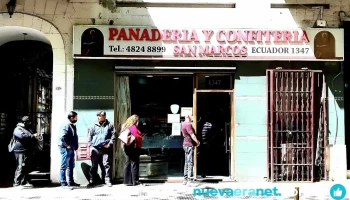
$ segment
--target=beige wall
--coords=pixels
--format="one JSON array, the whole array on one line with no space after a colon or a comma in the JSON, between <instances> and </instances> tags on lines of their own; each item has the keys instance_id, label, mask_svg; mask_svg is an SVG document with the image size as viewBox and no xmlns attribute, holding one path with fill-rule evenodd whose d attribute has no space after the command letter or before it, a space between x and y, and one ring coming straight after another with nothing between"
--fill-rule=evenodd
<instances>
[{"instance_id":1,"label":"beige wall","mask_svg":"<svg viewBox=\"0 0 350 200\"><path fill-rule=\"evenodd\" d=\"M16 12L10 19L6 7L7 0L0 0L0 26L24 26L33 28L39 30L44 33L51 42L54 52L53 108L52 141L52 163L51 178L54 183L58 181L58 155L57 142L59 125L66 119L66 113L73 108L73 101L74 69L72 55L72 25L108 25L110 19L114 20L114 25L139 26L160 26L165 27L170 26L174 28L178 27L203 28L281 28L312 27L319 13L319 9L270 9L270 3L327 3L331 4L331 8L323 12L323 19L328 21L329 27L338 27L340 23L338 15L338 11L342 10L348 13L350 12L350 0L234 0L236 7L235 9L202 9L190 8L186 9L174 8L114 8L113 4L114 0L17 0ZM217 2L214 0L201 0L205 2ZM61 88L59 91L55 88ZM226 2L233 2L230 0Z\"/></svg>"}]
</instances>

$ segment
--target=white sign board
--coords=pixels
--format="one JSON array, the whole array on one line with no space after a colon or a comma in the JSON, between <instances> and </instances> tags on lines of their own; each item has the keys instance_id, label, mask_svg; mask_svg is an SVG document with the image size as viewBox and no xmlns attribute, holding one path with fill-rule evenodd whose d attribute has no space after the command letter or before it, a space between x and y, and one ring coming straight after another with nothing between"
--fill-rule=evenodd
<instances>
[{"instance_id":1,"label":"white sign board","mask_svg":"<svg viewBox=\"0 0 350 200\"><path fill-rule=\"evenodd\" d=\"M111 57L124 59L128 58L139 59L162 59L181 60L185 59L192 60L287 60L312 60L316 61L325 60L341 61L344 60L344 33L343 29L329 28L315 29L311 28L307 29L240 29L194 29L182 28L148 27L108 26L104 25L96 26L78 25L74 27L73 54L73 58L101 57Z\"/></svg>"},{"instance_id":2,"label":"white sign board","mask_svg":"<svg viewBox=\"0 0 350 200\"><path fill-rule=\"evenodd\" d=\"M188 116L186 115L192 116L193 110L193 108L191 107L181 107L181 117L183 117Z\"/></svg>"},{"instance_id":3,"label":"white sign board","mask_svg":"<svg viewBox=\"0 0 350 200\"><path fill-rule=\"evenodd\" d=\"M181 123L172 123L172 134L173 136L177 136L181 135Z\"/></svg>"},{"instance_id":4,"label":"white sign board","mask_svg":"<svg viewBox=\"0 0 350 200\"><path fill-rule=\"evenodd\" d=\"M180 114L168 114L168 123L179 123L180 121Z\"/></svg>"}]
</instances>

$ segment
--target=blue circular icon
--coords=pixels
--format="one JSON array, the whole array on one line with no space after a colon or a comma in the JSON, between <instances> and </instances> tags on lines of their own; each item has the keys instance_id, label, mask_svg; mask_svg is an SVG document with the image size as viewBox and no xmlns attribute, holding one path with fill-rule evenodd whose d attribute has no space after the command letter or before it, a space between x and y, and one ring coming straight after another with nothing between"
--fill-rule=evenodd
<instances>
[{"instance_id":1,"label":"blue circular icon","mask_svg":"<svg viewBox=\"0 0 350 200\"><path fill-rule=\"evenodd\" d=\"M337 184L333 185L330 189L330 196L335 200L341 200L345 198L346 194L346 190L344 186L340 184Z\"/></svg>"}]
</instances>

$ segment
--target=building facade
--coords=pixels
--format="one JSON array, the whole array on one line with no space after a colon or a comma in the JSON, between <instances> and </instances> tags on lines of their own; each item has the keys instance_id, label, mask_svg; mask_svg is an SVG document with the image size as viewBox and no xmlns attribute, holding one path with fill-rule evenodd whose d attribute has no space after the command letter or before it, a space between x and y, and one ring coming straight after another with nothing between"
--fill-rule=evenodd
<instances>
[{"instance_id":1,"label":"building facade","mask_svg":"<svg viewBox=\"0 0 350 200\"><path fill-rule=\"evenodd\" d=\"M189 87L199 86L204 75L216 73L213 69L220 65L220 71L230 75L228 81L228 88L205 88L210 83L216 85L218 80L225 82L226 79L213 79L204 85L204 89L217 90L224 90L229 94L230 118L227 122L233 131L229 132L232 139L223 142L230 146L226 153L229 152L228 174L224 175L239 181L248 181L268 179L276 181L281 180L295 180L294 178L281 178L276 176L286 177L295 176L293 171L299 171L296 180L310 182L312 178L298 178L310 175L315 168L314 163L316 158L316 144L307 132L315 127L305 123L320 123L328 125L318 126L324 133L328 128L327 144L345 144L344 106L343 78L338 76L344 56L343 46L344 42L342 29L338 29L341 25L341 19L345 19L344 13L350 13L350 3L346 1L316 2L330 4L329 8L322 11L322 19L328 21L326 30L334 35L334 54L318 61L310 61L306 58L291 62L287 58L258 61L231 59L211 61L197 59L195 62L179 58L167 59L146 59L146 61L133 61L129 58L119 59L83 59L73 55L73 44L78 38L73 31L74 25L91 25L92 28L105 29L116 27L153 27L177 29L200 30L205 29L216 30L243 29L267 30L297 30L302 35L303 31L313 27L320 14L320 9L310 8L273 8L272 4L282 2L270 1L235 1L236 8L154 8L116 7L113 1L54 1L33 1L17 1L16 11L10 19L4 0L0 8L0 26L23 26L38 30L51 42L53 53L53 98L51 134L51 181L58 182L59 153L57 146L59 126L66 118L66 113L73 109L79 112L78 128L83 150L89 127L96 119L96 110L106 110L108 119L117 123L125 119L118 118L117 91L122 91L122 86L117 90L116 84L128 75L135 74L129 67L151 66L168 67L210 67L197 73L192 69L190 78L192 82ZM284 115L293 118L294 109L298 107L298 114L305 112L305 116L300 116L302 128L295 128L279 126L274 113L278 112L277 106L286 106ZM301 137L309 138L312 143L299 146L298 141L284 142L272 139L268 133L275 130L283 137L301 129L306 132ZM274 97L269 98L271 94L276 93L283 96L284 92L298 94L300 99L292 101L298 105L283 104ZM80 152L78 157L79 163L76 170L79 181L84 181L83 165L89 163L84 156L84 152ZM320 82L305 87L305 91L294 91L290 84L297 81L306 79L305 85L317 80ZM302 152L290 156L288 145L310 149L306 154L315 154L309 158ZM115 160L115 178L121 178L120 153L117 146ZM327 101L317 103L315 99L310 100L311 96L300 96L314 91L317 85L319 94L312 94L313 98L322 99L322 91L326 93ZM190 103L182 107L192 107L192 113L198 106L194 104L196 98L190 90L189 95ZM308 34L308 39L313 45L316 34L323 30L312 29ZM299 161L299 157L302 159L312 159L304 162L306 169L294 169ZM326 107L326 112L319 113L326 113L325 121L319 122L320 114L313 109L321 110ZM285 85L273 86L279 76L284 77ZM323 161L328 158L324 154L327 147L323 145ZM179 74L177 70L173 70L164 74ZM159 75L153 71L142 75ZM291 166L284 169L280 167L283 163ZM304 41L305 37L301 36L299 40ZM124 113L131 114L129 110L125 110ZM159 164L160 171L165 169ZM284 119L291 123L295 123L289 119ZM199 122L199 115L194 119ZM143 78L134 82L142 82ZM317 108L310 104L318 104ZM274 142L281 144L273 146ZM288 155L291 160L285 160ZM296 3L285 1L284 3ZM293 78L289 78L288 72Z\"/></svg>"}]
</instances>

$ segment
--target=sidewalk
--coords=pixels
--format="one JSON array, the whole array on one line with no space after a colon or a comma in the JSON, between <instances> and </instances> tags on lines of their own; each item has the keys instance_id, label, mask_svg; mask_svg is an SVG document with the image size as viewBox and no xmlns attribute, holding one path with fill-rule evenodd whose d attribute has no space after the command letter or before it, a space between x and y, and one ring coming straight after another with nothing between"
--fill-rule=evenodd
<instances>
[{"instance_id":1,"label":"sidewalk","mask_svg":"<svg viewBox=\"0 0 350 200\"><path fill-rule=\"evenodd\" d=\"M114 199L123 200L140 200L144 199L153 200L191 200L214 199L293 199L294 187L300 187L300 200L321 200L332 199L329 194L330 187L336 183L331 182L311 183L283 183L275 184L267 182L255 183L248 182L250 183L229 183L207 184L202 183L195 187L184 186L184 185L177 183L153 184L146 184L143 186L134 187L121 185L113 185L113 187L77 188L73 190L69 190L58 187L36 188L30 188L21 190L14 188L8 188L0 189L0 200L31 199L68 199L91 200L99 199L100 200L110 200ZM194 196L193 191L194 188L214 188L218 189L231 188L234 190L238 188L272 188L277 187L282 196L280 197L231 197L226 197L219 194L215 197ZM345 199L350 199L350 182L346 182L342 183L348 190Z\"/></svg>"}]
</instances>

